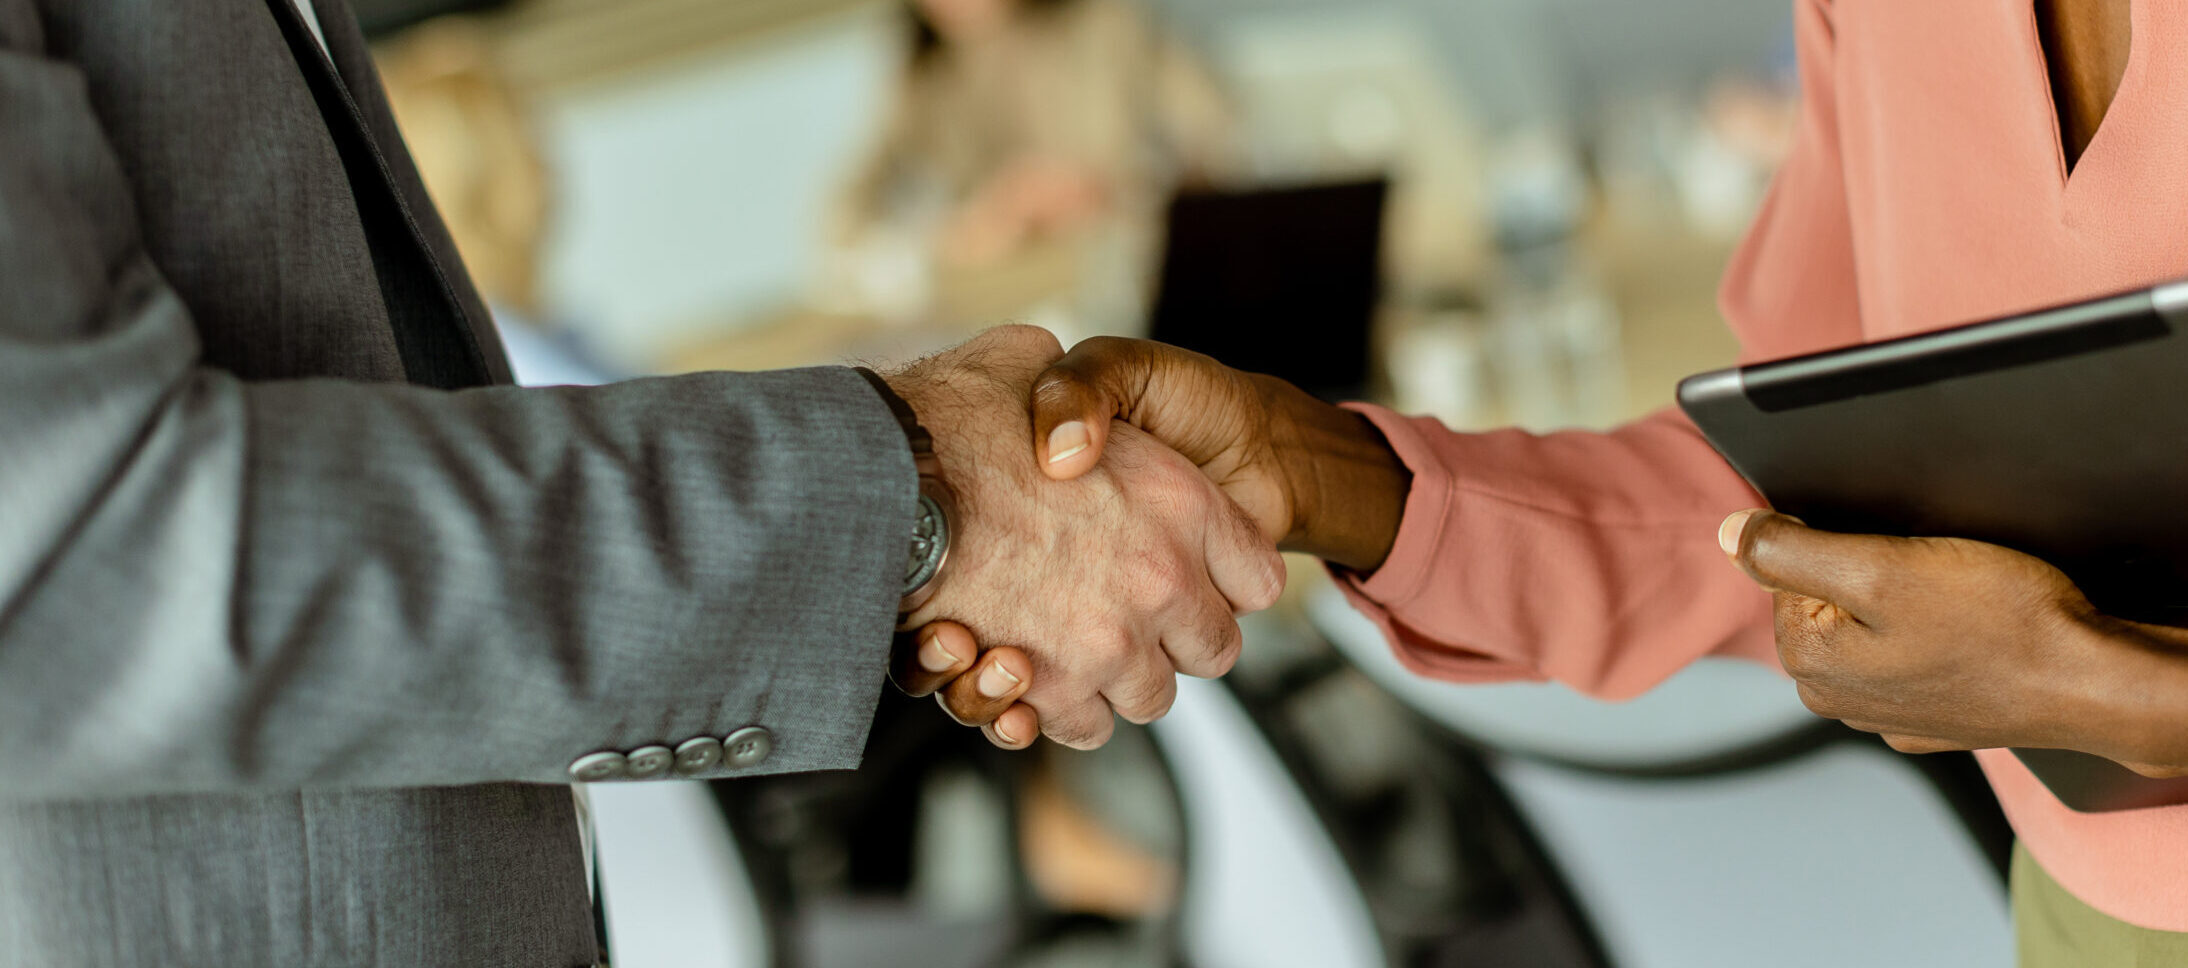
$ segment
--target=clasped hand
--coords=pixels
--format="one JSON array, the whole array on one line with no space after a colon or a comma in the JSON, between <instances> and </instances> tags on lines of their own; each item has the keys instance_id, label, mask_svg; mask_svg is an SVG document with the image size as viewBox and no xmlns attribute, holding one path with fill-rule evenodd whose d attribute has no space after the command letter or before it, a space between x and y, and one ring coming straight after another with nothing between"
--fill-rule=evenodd
<instances>
[{"instance_id":1,"label":"clasped hand","mask_svg":"<svg viewBox=\"0 0 2188 968\"><path fill-rule=\"evenodd\" d=\"M1053 335L1034 327L1002 327L886 378L934 435L936 455L959 500L949 561L936 594L904 623L920 632L902 639L891 672L907 693L940 692L944 707L962 722L980 724L997 745L1014 748L1031 743L1035 729L1078 749L1100 746L1113 732L1112 713L1142 724L1166 713L1176 694L1175 675L1220 676L1235 663L1242 644L1235 616L1270 606L1284 587L1283 561L1255 523L1192 463L1137 430L1121 426L1107 438L1106 461L1069 481L1050 480L1034 461L1027 404L1035 378L1064 354Z\"/></svg>"},{"instance_id":2,"label":"clasped hand","mask_svg":"<svg viewBox=\"0 0 2188 968\"><path fill-rule=\"evenodd\" d=\"M1031 650L1036 685L1025 695L1049 735L1077 745L1095 744L1109 732L1102 700L1137 722L1160 713L1170 702L1169 670L1212 676L1229 667L1239 643L1228 613L1269 605L1282 582L1271 544L1365 571L1379 566L1393 542L1410 476L1363 417L1314 399L1277 379L1232 370L1203 355L1144 341L1096 338L1063 353L1045 332L1007 332L1009 365L993 368L994 414L982 419L974 463L994 465L988 507L1023 506L970 547L977 562L958 595L915 619L958 619L931 627L928 636L970 654L975 640L1019 644ZM1766 510L1727 518L1718 536L1729 558L1773 596L1778 654L1808 707L1913 752L2009 747L2063 748L2099 754L2153 777L2188 774L2188 738L2177 702L2188 688L2188 630L2138 624L2103 615L2059 570L2031 556L1975 540L1831 534ZM985 722L997 713L957 699L976 695L962 677L945 692L945 703L964 718ZM1011 737L1030 737L1034 711L1013 708L1000 719ZM980 661L1025 663L1005 647Z\"/></svg>"}]
</instances>

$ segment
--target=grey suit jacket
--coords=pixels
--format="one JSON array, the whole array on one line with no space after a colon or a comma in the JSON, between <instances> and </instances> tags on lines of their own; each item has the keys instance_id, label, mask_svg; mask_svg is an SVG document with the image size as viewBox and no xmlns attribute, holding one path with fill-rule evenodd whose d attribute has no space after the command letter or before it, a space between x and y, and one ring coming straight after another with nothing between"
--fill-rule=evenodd
<instances>
[{"instance_id":1,"label":"grey suit jacket","mask_svg":"<svg viewBox=\"0 0 2188 968\"><path fill-rule=\"evenodd\" d=\"M760 765L706 775L854 767L879 689L915 488L902 433L871 389L847 369L703 375L587 389L511 389L493 333L396 134L353 19L337 0L318 0L333 63L310 43L290 0L0 0L0 966L584 965L599 958L565 772L578 756L767 726L777 750Z\"/></svg>"}]
</instances>

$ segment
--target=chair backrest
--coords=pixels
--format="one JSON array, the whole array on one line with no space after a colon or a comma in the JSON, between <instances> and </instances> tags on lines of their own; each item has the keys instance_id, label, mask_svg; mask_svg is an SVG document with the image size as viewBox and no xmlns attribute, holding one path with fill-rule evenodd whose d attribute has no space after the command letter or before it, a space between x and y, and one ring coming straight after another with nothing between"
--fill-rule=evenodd
<instances>
[{"instance_id":1,"label":"chair backrest","mask_svg":"<svg viewBox=\"0 0 2188 968\"><path fill-rule=\"evenodd\" d=\"M1381 246L1388 181L1374 180L1240 191L1188 192L1174 198L1167 214L1167 239L1150 324L1150 338L1212 355L1232 367L1279 376L1325 398L1358 397L1369 380L1369 335L1379 295Z\"/></svg>"}]
</instances>

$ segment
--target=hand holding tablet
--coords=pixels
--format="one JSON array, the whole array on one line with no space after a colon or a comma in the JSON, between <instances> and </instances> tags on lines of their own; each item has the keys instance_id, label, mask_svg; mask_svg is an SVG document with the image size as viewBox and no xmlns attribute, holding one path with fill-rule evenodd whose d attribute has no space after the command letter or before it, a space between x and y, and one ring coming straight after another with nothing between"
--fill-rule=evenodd
<instances>
[{"instance_id":1,"label":"hand holding tablet","mask_svg":"<svg viewBox=\"0 0 2188 968\"><path fill-rule=\"evenodd\" d=\"M2152 779L2113 761L2161 774L2187 762L2188 713L2153 704L2169 678L2188 679L2188 607L2188 424L2188 345L2175 330L2188 321L2188 283L2170 285L1903 339L1692 377L1680 385L1680 404L1721 454L1783 514L1742 519L1730 554L1759 581L1777 592L1780 654L1818 712L1896 737L1909 750L2014 745L2020 758L2071 808L2095 812L2188 801L2188 779Z\"/></svg>"}]
</instances>

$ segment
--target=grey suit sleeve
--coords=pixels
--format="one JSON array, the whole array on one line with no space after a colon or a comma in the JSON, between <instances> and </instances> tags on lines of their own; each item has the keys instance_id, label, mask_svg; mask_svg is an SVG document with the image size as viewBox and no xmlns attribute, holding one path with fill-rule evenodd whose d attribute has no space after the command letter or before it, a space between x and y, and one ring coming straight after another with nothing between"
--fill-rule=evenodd
<instances>
[{"instance_id":1,"label":"grey suit sleeve","mask_svg":"<svg viewBox=\"0 0 2188 968\"><path fill-rule=\"evenodd\" d=\"M194 322L142 249L128 185L71 66L0 47L0 777L0 797L36 798L279 787L455 784L494 780L561 782L573 757L760 726L773 730L778 750L756 772L853 767L879 691L913 501L914 475L901 432L870 387L846 369L699 375L594 388L438 390L321 380L253 384L200 364Z\"/></svg>"}]
</instances>

